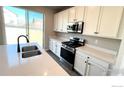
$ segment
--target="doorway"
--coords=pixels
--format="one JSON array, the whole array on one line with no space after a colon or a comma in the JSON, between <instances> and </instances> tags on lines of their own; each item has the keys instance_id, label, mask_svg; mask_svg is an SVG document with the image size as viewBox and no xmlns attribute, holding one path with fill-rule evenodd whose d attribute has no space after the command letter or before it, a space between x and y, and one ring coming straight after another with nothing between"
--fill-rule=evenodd
<instances>
[{"instance_id":1,"label":"doorway","mask_svg":"<svg viewBox=\"0 0 124 93\"><path fill-rule=\"evenodd\" d=\"M42 48L43 46L43 24L44 18L43 13L36 12L27 10L14 7L8 6L4 6L6 7L3 7L4 18L5 22L5 27L6 39L6 43L9 44L17 44L17 39L19 35L25 35L29 37L30 42L37 42ZM25 41L26 43L25 38L21 38L20 43L25 43Z\"/></svg>"}]
</instances>

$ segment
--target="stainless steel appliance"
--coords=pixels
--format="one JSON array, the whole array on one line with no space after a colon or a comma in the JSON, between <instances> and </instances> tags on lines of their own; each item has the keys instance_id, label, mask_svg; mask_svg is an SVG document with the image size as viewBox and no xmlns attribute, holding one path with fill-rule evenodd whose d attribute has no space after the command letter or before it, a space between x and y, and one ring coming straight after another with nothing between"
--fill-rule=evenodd
<instances>
[{"instance_id":1,"label":"stainless steel appliance","mask_svg":"<svg viewBox=\"0 0 124 93\"><path fill-rule=\"evenodd\" d=\"M70 39L70 41L62 42L61 53L60 52L61 59L65 61L71 65L72 66L74 66L75 55L76 49L74 48L78 47L86 45L85 44L85 40L82 42L80 42L78 38L72 38L74 39Z\"/></svg>"},{"instance_id":2,"label":"stainless steel appliance","mask_svg":"<svg viewBox=\"0 0 124 93\"><path fill-rule=\"evenodd\" d=\"M82 34L83 32L83 30L84 22L72 22L74 23L69 23L67 26L67 32L70 33L78 33Z\"/></svg>"}]
</instances>

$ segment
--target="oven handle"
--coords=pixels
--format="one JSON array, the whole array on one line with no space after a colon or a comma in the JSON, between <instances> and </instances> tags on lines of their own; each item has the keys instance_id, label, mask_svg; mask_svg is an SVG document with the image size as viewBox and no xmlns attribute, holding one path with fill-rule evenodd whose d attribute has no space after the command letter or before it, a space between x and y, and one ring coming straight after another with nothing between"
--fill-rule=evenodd
<instances>
[{"instance_id":1,"label":"oven handle","mask_svg":"<svg viewBox=\"0 0 124 93\"><path fill-rule=\"evenodd\" d=\"M62 48L73 53L74 55L74 52L65 48L66 47L62 46L60 47Z\"/></svg>"}]
</instances>

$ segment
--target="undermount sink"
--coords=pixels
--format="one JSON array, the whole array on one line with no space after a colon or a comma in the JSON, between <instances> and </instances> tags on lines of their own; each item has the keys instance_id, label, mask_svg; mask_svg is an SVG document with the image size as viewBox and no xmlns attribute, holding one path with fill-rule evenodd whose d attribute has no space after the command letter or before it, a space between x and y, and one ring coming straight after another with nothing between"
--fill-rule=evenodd
<instances>
[{"instance_id":1,"label":"undermount sink","mask_svg":"<svg viewBox=\"0 0 124 93\"><path fill-rule=\"evenodd\" d=\"M22 58L26 58L36 56L36 55L40 55L41 53L37 46L36 45L32 45L30 46L26 46L22 47Z\"/></svg>"},{"instance_id":2,"label":"undermount sink","mask_svg":"<svg viewBox=\"0 0 124 93\"><path fill-rule=\"evenodd\" d=\"M26 46L22 47L22 52L30 51L37 50L38 50L38 47L34 45L30 46Z\"/></svg>"},{"instance_id":3,"label":"undermount sink","mask_svg":"<svg viewBox=\"0 0 124 93\"><path fill-rule=\"evenodd\" d=\"M22 58L32 57L33 56L40 55L41 53L38 49L37 51L33 51L23 52L22 54Z\"/></svg>"}]
</instances>

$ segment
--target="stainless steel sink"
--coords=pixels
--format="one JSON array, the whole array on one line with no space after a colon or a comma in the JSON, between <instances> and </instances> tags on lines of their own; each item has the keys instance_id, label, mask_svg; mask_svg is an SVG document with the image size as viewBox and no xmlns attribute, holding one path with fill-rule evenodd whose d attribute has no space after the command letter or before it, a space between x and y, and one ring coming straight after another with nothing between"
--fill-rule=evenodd
<instances>
[{"instance_id":1,"label":"stainless steel sink","mask_svg":"<svg viewBox=\"0 0 124 93\"><path fill-rule=\"evenodd\" d=\"M22 58L26 58L36 56L41 54L41 53L37 46L36 45L32 45L30 46L26 46L22 47Z\"/></svg>"},{"instance_id":2,"label":"stainless steel sink","mask_svg":"<svg viewBox=\"0 0 124 93\"><path fill-rule=\"evenodd\" d=\"M37 51L33 51L23 52L22 54L22 58L32 57L33 56L40 55L41 53L38 49Z\"/></svg>"},{"instance_id":3,"label":"stainless steel sink","mask_svg":"<svg viewBox=\"0 0 124 93\"><path fill-rule=\"evenodd\" d=\"M33 51L34 50L38 50L38 47L34 45L30 46L26 46L22 47L22 52Z\"/></svg>"}]
</instances>

